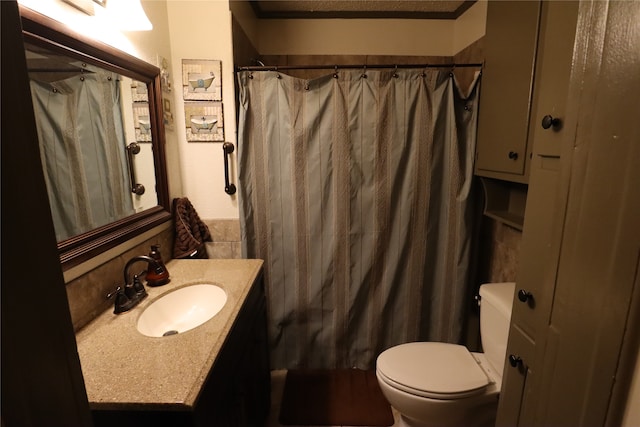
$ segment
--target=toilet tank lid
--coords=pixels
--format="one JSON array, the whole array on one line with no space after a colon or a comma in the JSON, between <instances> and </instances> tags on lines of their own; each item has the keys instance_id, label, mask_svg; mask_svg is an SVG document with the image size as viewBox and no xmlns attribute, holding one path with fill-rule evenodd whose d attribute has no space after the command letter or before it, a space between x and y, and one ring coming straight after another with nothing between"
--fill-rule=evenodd
<instances>
[{"instance_id":1,"label":"toilet tank lid","mask_svg":"<svg viewBox=\"0 0 640 427\"><path fill-rule=\"evenodd\" d=\"M515 282L505 282L501 283L487 283L480 286L479 293L482 301L488 301L499 310L504 316L508 318L511 316L515 287Z\"/></svg>"},{"instance_id":2,"label":"toilet tank lid","mask_svg":"<svg viewBox=\"0 0 640 427\"><path fill-rule=\"evenodd\" d=\"M486 374L480 367L466 347L460 345L436 342L414 342L400 345L390 348L379 355L376 365L377 370L400 388L418 395L443 399L448 395L453 396L481 390L489 384L490 380Z\"/></svg>"}]
</instances>

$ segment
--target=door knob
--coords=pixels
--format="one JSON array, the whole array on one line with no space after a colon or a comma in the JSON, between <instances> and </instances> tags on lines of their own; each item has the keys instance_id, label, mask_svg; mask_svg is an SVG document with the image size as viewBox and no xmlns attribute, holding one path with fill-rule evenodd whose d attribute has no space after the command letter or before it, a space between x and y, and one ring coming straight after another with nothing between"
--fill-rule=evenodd
<instances>
[{"instance_id":1,"label":"door knob","mask_svg":"<svg viewBox=\"0 0 640 427\"><path fill-rule=\"evenodd\" d=\"M520 289L517 294L518 300L525 303L527 302L531 299L533 299L533 295L529 292L523 289Z\"/></svg>"},{"instance_id":2,"label":"door knob","mask_svg":"<svg viewBox=\"0 0 640 427\"><path fill-rule=\"evenodd\" d=\"M545 115L542 120L542 125L543 129L548 129L552 127L557 128L559 128L561 124L561 120L559 118L555 118L550 115Z\"/></svg>"},{"instance_id":3,"label":"door knob","mask_svg":"<svg viewBox=\"0 0 640 427\"><path fill-rule=\"evenodd\" d=\"M513 151L509 151L508 156L509 159L513 160L517 160L518 158L518 153Z\"/></svg>"},{"instance_id":4,"label":"door knob","mask_svg":"<svg viewBox=\"0 0 640 427\"><path fill-rule=\"evenodd\" d=\"M521 357L518 356L513 354L510 354L508 358L509 362L512 367L517 367L522 364L522 360Z\"/></svg>"}]
</instances>

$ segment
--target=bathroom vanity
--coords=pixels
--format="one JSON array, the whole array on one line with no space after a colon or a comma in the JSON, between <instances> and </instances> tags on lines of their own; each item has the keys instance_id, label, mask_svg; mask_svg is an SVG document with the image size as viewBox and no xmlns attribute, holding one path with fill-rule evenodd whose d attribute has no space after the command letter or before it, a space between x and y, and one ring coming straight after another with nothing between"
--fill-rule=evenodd
<instances>
[{"instance_id":1,"label":"bathroom vanity","mask_svg":"<svg viewBox=\"0 0 640 427\"><path fill-rule=\"evenodd\" d=\"M173 260L166 264L172 278L170 283L157 288L147 287L148 297L131 311L116 315L110 309L77 333L77 344L88 397L95 426L244 426L263 425L270 407L270 380L264 287L262 279L262 260ZM227 300L220 312L201 325L181 333L160 337L145 336L137 330L137 321L143 311L164 295L181 288L202 283L214 283L226 292Z\"/></svg>"}]
</instances>

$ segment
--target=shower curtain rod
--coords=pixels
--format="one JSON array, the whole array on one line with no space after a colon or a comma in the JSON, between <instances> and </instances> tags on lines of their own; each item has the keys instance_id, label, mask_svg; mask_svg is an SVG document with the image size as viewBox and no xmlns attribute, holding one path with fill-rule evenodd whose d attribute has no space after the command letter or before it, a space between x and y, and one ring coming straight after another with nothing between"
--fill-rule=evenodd
<instances>
[{"instance_id":1,"label":"shower curtain rod","mask_svg":"<svg viewBox=\"0 0 640 427\"><path fill-rule=\"evenodd\" d=\"M240 66L236 67L236 72L245 71L272 71L295 70L318 70L325 69L329 70L348 69L396 69L419 68L450 68L483 67L483 63L446 63L442 64L396 64L390 65L386 64L356 65L294 65L272 66Z\"/></svg>"}]
</instances>

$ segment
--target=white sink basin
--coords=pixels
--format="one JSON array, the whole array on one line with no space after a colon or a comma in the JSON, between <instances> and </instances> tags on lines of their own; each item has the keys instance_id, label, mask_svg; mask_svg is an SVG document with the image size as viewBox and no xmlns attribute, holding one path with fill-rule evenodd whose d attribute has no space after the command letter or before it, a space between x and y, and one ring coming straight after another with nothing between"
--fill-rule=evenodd
<instances>
[{"instance_id":1,"label":"white sink basin","mask_svg":"<svg viewBox=\"0 0 640 427\"><path fill-rule=\"evenodd\" d=\"M165 294L148 306L139 317L137 324L138 331L144 335L152 337L159 337L172 335L190 330L204 323L216 315L224 306L227 300L226 292L217 285L206 283L187 286Z\"/></svg>"}]
</instances>

